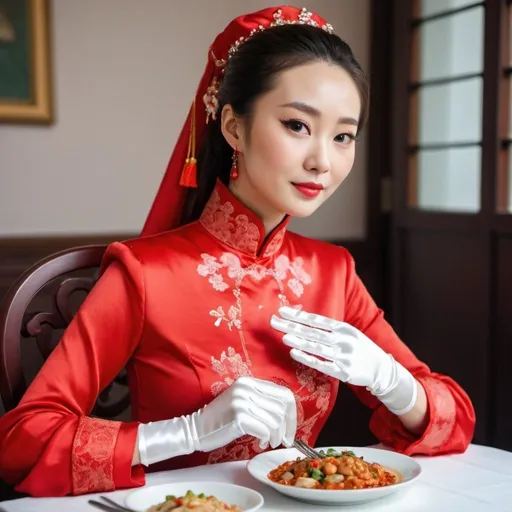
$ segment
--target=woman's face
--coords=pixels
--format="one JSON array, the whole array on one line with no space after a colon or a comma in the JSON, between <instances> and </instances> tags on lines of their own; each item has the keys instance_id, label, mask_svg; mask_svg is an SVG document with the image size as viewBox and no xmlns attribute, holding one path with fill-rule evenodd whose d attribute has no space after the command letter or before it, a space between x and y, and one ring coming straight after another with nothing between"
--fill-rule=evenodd
<instances>
[{"instance_id":1,"label":"woman's face","mask_svg":"<svg viewBox=\"0 0 512 512\"><path fill-rule=\"evenodd\" d=\"M332 194L348 175L353 165L355 154L355 139L361 107L359 93L350 75L341 67L319 62L293 68L281 73L273 90L259 98L255 104L251 124L242 123L241 136L238 141L239 159L239 178L229 186L237 197L262 218L266 226L271 229L280 222L285 214L297 217L309 216Z\"/></svg>"}]
</instances>

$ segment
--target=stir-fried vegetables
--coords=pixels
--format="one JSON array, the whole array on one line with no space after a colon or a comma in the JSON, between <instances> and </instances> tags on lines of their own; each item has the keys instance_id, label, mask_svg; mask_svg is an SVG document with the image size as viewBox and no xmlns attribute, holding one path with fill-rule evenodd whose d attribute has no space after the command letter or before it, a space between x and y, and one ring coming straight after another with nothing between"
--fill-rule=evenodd
<instances>
[{"instance_id":1,"label":"stir-fried vegetables","mask_svg":"<svg viewBox=\"0 0 512 512\"><path fill-rule=\"evenodd\" d=\"M363 489L386 486L397 483L397 476L377 463L371 463L364 461L363 457L359 457L352 451L344 451L340 453L333 449L328 449L326 453L321 449L320 453L325 457L320 459L302 458L285 462L270 472L268 476L271 481L285 485L313 489L342 490Z\"/></svg>"}]
</instances>

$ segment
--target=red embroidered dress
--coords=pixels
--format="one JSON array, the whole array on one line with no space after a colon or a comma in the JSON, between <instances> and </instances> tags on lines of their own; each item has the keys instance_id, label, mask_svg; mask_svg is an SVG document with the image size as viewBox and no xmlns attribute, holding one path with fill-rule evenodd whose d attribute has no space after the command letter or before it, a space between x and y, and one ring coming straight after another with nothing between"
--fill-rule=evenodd
<instances>
[{"instance_id":1,"label":"red embroidered dress","mask_svg":"<svg viewBox=\"0 0 512 512\"><path fill-rule=\"evenodd\" d=\"M18 406L0 419L0 476L21 491L36 495L59 495L97 492L144 484L143 467L131 467L138 423L166 419L194 412L222 392L243 374L289 386L296 396L298 411L298 437L313 445L333 406L339 382L293 361L279 334L268 325L272 314L285 304L349 322L407 367L424 386L429 399L430 423L419 440L405 430L399 420L363 388L352 387L361 400L374 410L370 428L382 441L407 454L433 454L464 451L473 436L474 414L469 398L452 379L429 371L396 336L356 275L352 258L345 249L286 232L287 219L266 239L261 221L233 197L225 186L219 182L199 221L162 234L111 245L105 257L106 270ZM88 417L98 395L125 364L128 371L134 421L128 424ZM248 458L259 452L258 442L247 436L211 453L199 452L152 466L150 470L174 468Z\"/></svg>"}]
</instances>

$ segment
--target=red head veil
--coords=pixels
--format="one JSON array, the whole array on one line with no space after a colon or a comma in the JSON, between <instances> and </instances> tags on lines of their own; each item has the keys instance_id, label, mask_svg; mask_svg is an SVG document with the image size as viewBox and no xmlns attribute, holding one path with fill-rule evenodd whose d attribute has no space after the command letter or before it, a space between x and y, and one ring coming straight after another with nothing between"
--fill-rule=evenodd
<instances>
[{"instance_id":1,"label":"red head veil","mask_svg":"<svg viewBox=\"0 0 512 512\"><path fill-rule=\"evenodd\" d=\"M142 235L150 235L169 230L178 226L187 187L196 187L196 148L201 146L207 122L209 116L215 116L217 106L215 93L222 78L223 71L230 57L244 41L255 33L276 26L290 24L306 24L320 27L332 33L332 27L318 15L308 12L306 8L301 9L289 6L283 6L264 9L254 13L240 16L231 21L224 31L218 35L209 50L206 68L200 81L190 110L171 157L164 176L142 231Z\"/></svg>"}]
</instances>

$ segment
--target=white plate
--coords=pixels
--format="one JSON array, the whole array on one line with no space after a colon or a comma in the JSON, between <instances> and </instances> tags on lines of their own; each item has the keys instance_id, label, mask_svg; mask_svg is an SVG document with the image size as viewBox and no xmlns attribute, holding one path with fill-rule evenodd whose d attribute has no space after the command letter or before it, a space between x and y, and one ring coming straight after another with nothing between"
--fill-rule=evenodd
<instances>
[{"instance_id":1,"label":"white plate","mask_svg":"<svg viewBox=\"0 0 512 512\"><path fill-rule=\"evenodd\" d=\"M125 499L125 505L137 511L144 512L149 508L164 501L167 495L184 496L189 489L197 494L203 493L207 495L212 495L225 502L231 505L236 505L241 508L244 512L254 512L261 508L264 502L263 498L261 494L251 489L233 484L218 482L210 482L198 481L196 482L179 482L145 487L131 492Z\"/></svg>"},{"instance_id":2,"label":"white plate","mask_svg":"<svg viewBox=\"0 0 512 512\"><path fill-rule=\"evenodd\" d=\"M281 493L297 500L319 505L348 505L373 501L403 490L412 484L419 476L421 472L421 466L413 458L387 450L372 448L342 447L331 447L339 452L345 450L351 450L358 456L363 456L365 461L378 463L388 468L398 471L403 477L402 482L389 486L377 488L354 490L328 490L299 488L275 483L268 478L268 473L279 465L287 461L304 456L295 449L282 449L261 453L248 462L247 469L252 476L261 482L272 487Z\"/></svg>"}]
</instances>

